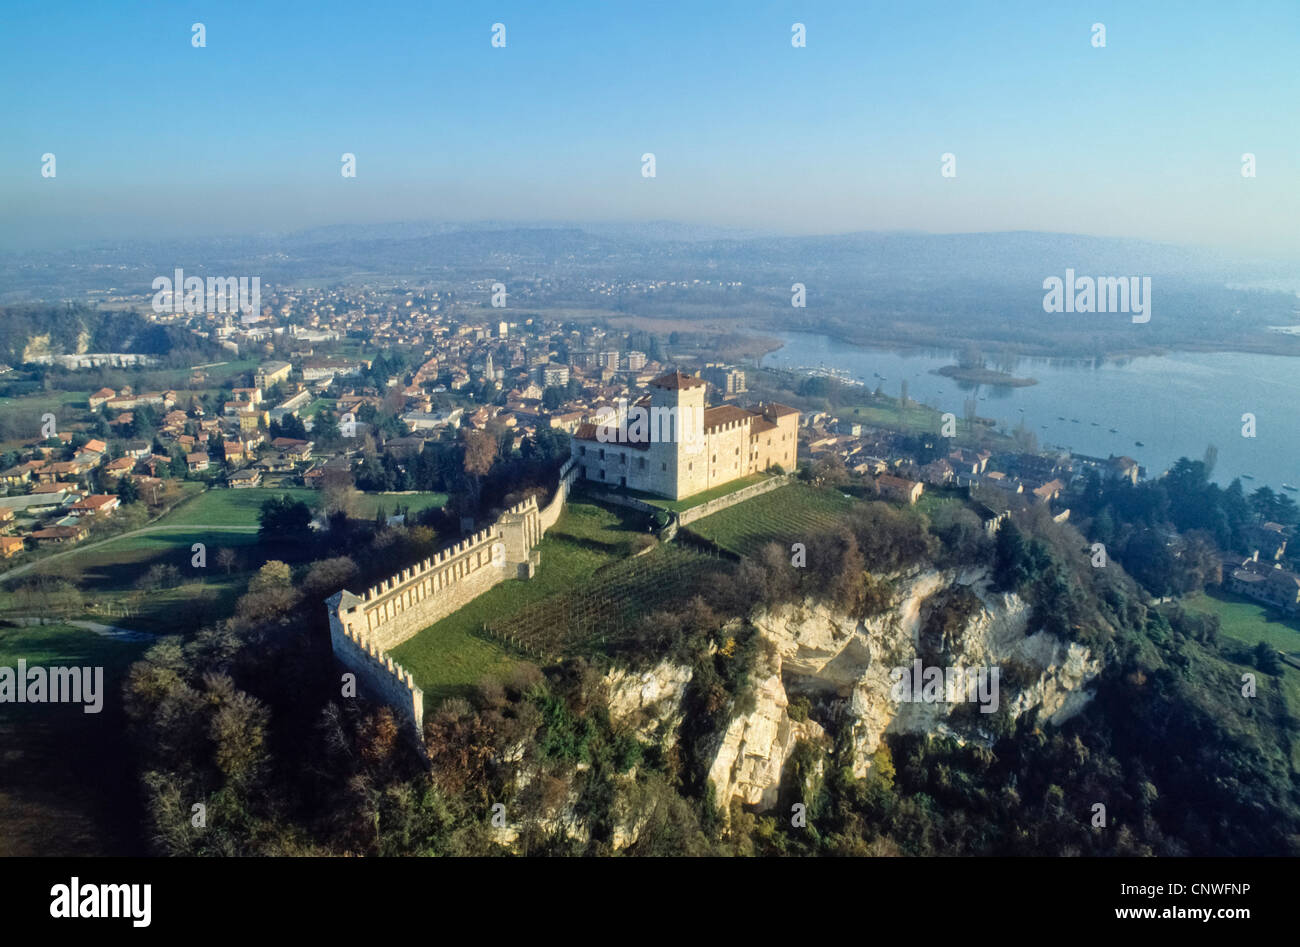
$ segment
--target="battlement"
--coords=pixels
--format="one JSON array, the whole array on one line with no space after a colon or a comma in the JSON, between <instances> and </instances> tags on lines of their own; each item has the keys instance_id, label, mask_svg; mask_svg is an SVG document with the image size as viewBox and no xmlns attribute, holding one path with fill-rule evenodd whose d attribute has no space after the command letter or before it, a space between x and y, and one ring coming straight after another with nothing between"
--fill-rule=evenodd
<instances>
[{"instance_id":1,"label":"battlement","mask_svg":"<svg viewBox=\"0 0 1300 947\"><path fill-rule=\"evenodd\" d=\"M407 583L418 579L422 576L445 566L459 556L484 547L501 538L500 530L497 525L492 526L479 531L413 566L407 568L374 586L370 587L362 597L367 603L374 602L395 591Z\"/></svg>"},{"instance_id":2,"label":"battlement","mask_svg":"<svg viewBox=\"0 0 1300 947\"><path fill-rule=\"evenodd\" d=\"M411 673L395 661L365 632L342 620L347 611L343 606L347 593L340 592L328 600L332 648L337 660L356 676L361 689L393 707L418 733L423 721L423 691L417 686Z\"/></svg>"}]
</instances>

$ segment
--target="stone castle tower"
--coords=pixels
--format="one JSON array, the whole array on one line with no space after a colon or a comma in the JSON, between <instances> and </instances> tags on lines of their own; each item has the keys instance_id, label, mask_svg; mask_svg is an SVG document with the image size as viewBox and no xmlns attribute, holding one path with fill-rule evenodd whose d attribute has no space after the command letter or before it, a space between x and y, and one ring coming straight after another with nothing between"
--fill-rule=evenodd
<instances>
[{"instance_id":1,"label":"stone castle tower","mask_svg":"<svg viewBox=\"0 0 1300 947\"><path fill-rule=\"evenodd\" d=\"M705 457L704 416L707 386L701 379L678 372L655 379L650 385L650 462L659 473L666 495L682 497L702 489L707 480Z\"/></svg>"}]
</instances>

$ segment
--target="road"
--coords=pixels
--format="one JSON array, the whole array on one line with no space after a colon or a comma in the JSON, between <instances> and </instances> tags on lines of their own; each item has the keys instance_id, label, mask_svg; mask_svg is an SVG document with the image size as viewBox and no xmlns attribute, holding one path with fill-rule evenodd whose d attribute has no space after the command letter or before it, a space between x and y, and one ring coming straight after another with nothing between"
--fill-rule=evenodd
<instances>
[{"instance_id":1,"label":"road","mask_svg":"<svg viewBox=\"0 0 1300 947\"><path fill-rule=\"evenodd\" d=\"M180 531L231 532L256 534L259 530L258 526L244 526L205 524L168 524L143 527L88 544L78 545L0 574L0 584L20 576L33 569L66 556L72 555L133 536L157 532Z\"/></svg>"}]
</instances>

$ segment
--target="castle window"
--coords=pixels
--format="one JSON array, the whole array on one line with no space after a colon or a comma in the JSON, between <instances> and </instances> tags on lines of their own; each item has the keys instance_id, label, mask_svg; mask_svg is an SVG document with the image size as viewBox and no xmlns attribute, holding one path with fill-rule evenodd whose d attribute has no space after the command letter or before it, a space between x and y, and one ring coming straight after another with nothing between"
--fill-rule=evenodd
<instances>
[{"instance_id":1,"label":"castle window","mask_svg":"<svg viewBox=\"0 0 1300 947\"><path fill-rule=\"evenodd\" d=\"M736 446L735 451L735 455L739 457L740 452L740 448Z\"/></svg>"},{"instance_id":2,"label":"castle window","mask_svg":"<svg viewBox=\"0 0 1300 947\"><path fill-rule=\"evenodd\" d=\"M716 463L717 456L715 453L712 457L711 461L712 463Z\"/></svg>"},{"instance_id":3,"label":"castle window","mask_svg":"<svg viewBox=\"0 0 1300 947\"><path fill-rule=\"evenodd\" d=\"M666 472L667 468L666 463L662 463L661 466L662 471Z\"/></svg>"},{"instance_id":4,"label":"castle window","mask_svg":"<svg viewBox=\"0 0 1300 947\"><path fill-rule=\"evenodd\" d=\"M642 456L639 460L639 469L645 469L646 465L646 459Z\"/></svg>"},{"instance_id":5,"label":"castle window","mask_svg":"<svg viewBox=\"0 0 1300 947\"><path fill-rule=\"evenodd\" d=\"M585 456L587 451L585 446L581 446L583 447L580 447L580 456Z\"/></svg>"},{"instance_id":6,"label":"castle window","mask_svg":"<svg viewBox=\"0 0 1300 947\"><path fill-rule=\"evenodd\" d=\"M693 471L693 463L688 463L688 471Z\"/></svg>"},{"instance_id":7,"label":"castle window","mask_svg":"<svg viewBox=\"0 0 1300 947\"><path fill-rule=\"evenodd\" d=\"M604 449L600 449L599 455L599 459L604 460L605 458L605 451Z\"/></svg>"}]
</instances>

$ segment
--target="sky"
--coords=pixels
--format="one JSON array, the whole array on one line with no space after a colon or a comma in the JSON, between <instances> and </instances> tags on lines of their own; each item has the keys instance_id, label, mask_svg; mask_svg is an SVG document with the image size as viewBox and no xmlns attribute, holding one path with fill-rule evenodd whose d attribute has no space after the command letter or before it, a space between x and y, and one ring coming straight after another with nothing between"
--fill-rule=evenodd
<instances>
[{"instance_id":1,"label":"sky","mask_svg":"<svg viewBox=\"0 0 1300 947\"><path fill-rule=\"evenodd\" d=\"M1103 2L685 2L366 3L346 2L97 2L8 5L0 22L0 245L11 250L129 238L287 232L320 225L414 220L673 221L796 234L888 230L943 232L1038 230L1148 239L1297 258L1300 246L1300 2ZM793 23L805 24L807 47L791 46ZM356 155L356 178L340 174L344 152ZM1256 178L1240 174L1246 152L1256 155ZM940 175L943 154L955 155L955 178ZM491 46L494 23L505 24L505 48ZM1093 47L1093 23L1105 24L1106 47ZM192 46L193 23L205 25L206 47ZM655 154L655 178L641 174L644 153ZM46 153L55 154L55 177L41 177Z\"/></svg>"}]
</instances>

